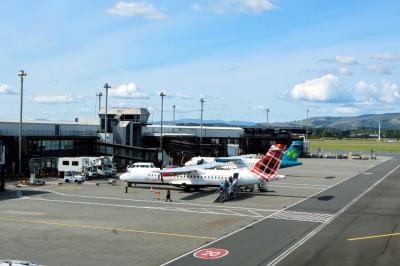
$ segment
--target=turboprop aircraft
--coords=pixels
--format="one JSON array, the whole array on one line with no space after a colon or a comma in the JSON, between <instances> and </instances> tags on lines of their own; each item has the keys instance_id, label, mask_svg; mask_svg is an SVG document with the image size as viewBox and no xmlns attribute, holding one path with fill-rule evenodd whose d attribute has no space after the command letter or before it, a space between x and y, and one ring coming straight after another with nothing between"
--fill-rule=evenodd
<instances>
[{"instance_id":1,"label":"turboprop aircraft","mask_svg":"<svg viewBox=\"0 0 400 266\"><path fill-rule=\"evenodd\" d=\"M185 166L189 166L198 165L217 162L226 163L225 169L230 169L248 167L255 165L259 160L255 155L240 155L242 156L220 157L194 157L190 160L185 163ZM302 141L293 141L289 148L287 149L282 158L282 162L281 163L280 168L284 168L296 166L304 164L297 160L301 152L302 148Z\"/></svg>"},{"instance_id":2,"label":"turboprop aircraft","mask_svg":"<svg viewBox=\"0 0 400 266\"><path fill-rule=\"evenodd\" d=\"M265 187L267 182L282 178L276 174L281 162L285 149L284 144L273 144L270 148L266 155L257 161L254 165L249 167L226 170L221 170L215 169L225 164L216 162L207 164L174 168L161 169L157 168L131 168L130 171L120 176L121 180L128 182L128 186L133 183L156 184L165 184L179 187L183 187L185 191L189 191L193 188L198 189L202 187L217 187L230 178L235 177L239 186L261 185Z\"/></svg>"}]
</instances>

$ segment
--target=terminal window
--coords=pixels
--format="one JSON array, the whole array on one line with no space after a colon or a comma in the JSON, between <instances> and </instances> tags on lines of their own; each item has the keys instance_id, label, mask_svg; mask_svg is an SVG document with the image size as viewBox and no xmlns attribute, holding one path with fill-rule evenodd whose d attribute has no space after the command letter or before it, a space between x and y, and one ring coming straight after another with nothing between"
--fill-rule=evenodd
<instances>
[{"instance_id":1,"label":"terminal window","mask_svg":"<svg viewBox=\"0 0 400 266\"><path fill-rule=\"evenodd\" d=\"M0 145L0 164L5 164L5 146Z\"/></svg>"}]
</instances>

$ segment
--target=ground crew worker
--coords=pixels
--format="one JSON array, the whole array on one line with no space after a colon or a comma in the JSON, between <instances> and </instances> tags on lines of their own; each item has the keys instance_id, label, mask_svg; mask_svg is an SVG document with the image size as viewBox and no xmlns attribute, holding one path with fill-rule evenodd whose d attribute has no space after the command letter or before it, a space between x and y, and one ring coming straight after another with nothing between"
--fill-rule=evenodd
<instances>
[{"instance_id":1,"label":"ground crew worker","mask_svg":"<svg viewBox=\"0 0 400 266\"><path fill-rule=\"evenodd\" d=\"M168 188L166 196L166 201L165 199L166 203L169 199L170 202L172 202L171 197L170 191Z\"/></svg>"},{"instance_id":2,"label":"ground crew worker","mask_svg":"<svg viewBox=\"0 0 400 266\"><path fill-rule=\"evenodd\" d=\"M227 179L226 178L224 184L224 188L226 191L229 187L229 183Z\"/></svg>"},{"instance_id":3,"label":"ground crew worker","mask_svg":"<svg viewBox=\"0 0 400 266\"><path fill-rule=\"evenodd\" d=\"M219 190L220 193L223 192L224 188L224 182L222 181L220 185Z\"/></svg>"},{"instance_id":4,"label":"ground crew worker","mask_svg":"<svg viewBox=\"0 0 400 266\"><path fill-rule=\"evenodd\" d=\"M128 193L128 182L125 182L125 193Z\"/></svg>"}]
</instances>

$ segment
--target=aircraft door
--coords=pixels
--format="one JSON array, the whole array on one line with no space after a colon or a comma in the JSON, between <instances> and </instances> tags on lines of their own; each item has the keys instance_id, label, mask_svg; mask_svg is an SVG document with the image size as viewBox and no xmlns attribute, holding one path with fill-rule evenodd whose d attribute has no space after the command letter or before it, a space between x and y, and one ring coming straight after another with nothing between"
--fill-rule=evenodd
<instances>
[{"instance_id":1,"label":"aircraft door","mask_svg":"<svg viewBox=\"0 0 400 266\"><path fill-rule=\"evenodd\" d=\"M239 173L234 173L233 176L233 181L237 180L237 184L239 184Z\"/></svg>"}]
</instances>

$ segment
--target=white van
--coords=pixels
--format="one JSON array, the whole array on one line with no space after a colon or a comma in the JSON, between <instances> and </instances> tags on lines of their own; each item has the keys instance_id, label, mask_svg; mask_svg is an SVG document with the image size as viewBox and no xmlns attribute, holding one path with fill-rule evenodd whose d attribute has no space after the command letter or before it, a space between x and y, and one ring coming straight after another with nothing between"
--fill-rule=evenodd
<instances>
[{"instance_id":1,"label":"white van","mask_svg":"<svg viewBox=\"0 0 400 266\"><path fill-rule=\"evenodd\" d=\"M93 166L93 163L90 158L86 157L62 157L58 159L58 172L62 174L68 171L72 171L82 173L82 174L91 178L97 177L97 171L96 167Z\"/></svg>"},{"instance_id":2,"label":"white van","mask_svg":"<svg viewBox=\"0 0 400 266\"><path fill-rule=\"evenodd\" d=\"M58 171L61 172L71 171L80 172L84 172L85 168L89 168L93 165L92 164L89 158L81 157L62 157L58 159Z\"/></svg>"},{"instance_id":3,"label":"white van","mask_svg":"<svg viewBox=\"0 0 400 266\"><path fill-rule=\"evenodd\" d=\"M67 171L65 172L64 173L64 182L67 183L80 183L85 181L85 177L76 172L72 171Z\"/></svg>"}]
</instances>

